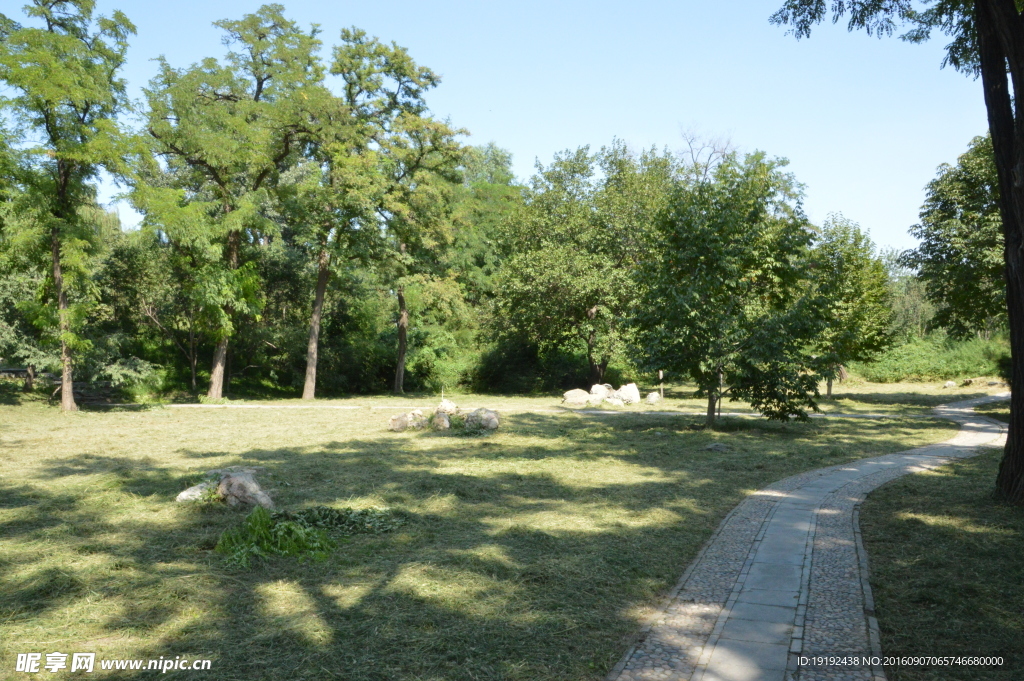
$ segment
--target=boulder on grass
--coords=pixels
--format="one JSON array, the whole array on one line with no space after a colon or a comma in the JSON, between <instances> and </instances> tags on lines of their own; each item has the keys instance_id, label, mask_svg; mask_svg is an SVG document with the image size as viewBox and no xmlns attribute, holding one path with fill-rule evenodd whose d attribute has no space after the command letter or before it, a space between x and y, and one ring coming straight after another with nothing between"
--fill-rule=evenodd
<instances>
[{"instance_id":1,"label":"boulder on grass","mask_svg":"<svg viewBox=\"0 0 1024 681\"><path fill-rule=\"evenodd\" d=\"M177 502L200 501L212 497L225 502L230 506L253 506L258 505L270 509L274 507L271 498L260 486L254 477L259 468L230 467L225 469L218 469L207 472L208 480L193 486L180 493L176 498Z\"/></svg>"},{"instance_id":2,"label":"boulder on grass","mask_svg":"<svg viewBox=\"0 0 1024 681\"><path fill-rule=\"evenodd\" d=\"M611 406L615 406L619 407L624 406L625 402L618 397L611 396L604 399L604 403Z\"/></svg>"},{"instance_id":3,"label":"boulder on grass","mask_svg":"<svg viewBox=\"0 0 1024 681\"><path fill-rule=\"evenodd\" d=\"M435 411L435 413L442 413L450 415L459 413L459 408L455 403L447 399L443 399Z\"/></svg>"},{"instance_id":4,"label":"boulder on grass","mask_svg":"<svg viewBox=\"0 0 1024 681\"><path fill-rule=\"evenodd\" d=\"M451 426L451 421L448 413L438 410L431 419L431 426L433 430L440 431L450 430Z\"/></svg>"},{"instance_id":5,"label":"boulder on grass","mask_svg":"<svg viewBox=\"0 0 1024 681\"><path fill-rule=\"evenodd\" d=\"M183 491L177 495L175 502L181 502L200 501L209 496L211 490L216 490L218 483L213 481L206 481L193 486Z\"/></svg>"},{"instance_id":6,"label":"boulder on grass","mask_svg":"<svg viewBox=\"0 0 1024 681\"><path fill-rule=\"evenodd\" d=\"M473 429L477 428L485 430L496 430L499 426L500 420L497 412L483 408L478 408L466 416L465 424L467 429Z\"/></svg>"},{"instance_id":7,"label":"boulder on grass","mask_svg":"<svg viewBox=\"0 0 1024 681\"><path fill-rule=\"evenodd\" d=\"M408 414L401 414L390 417L388 429L395 432L403 432L409 425Z\"/></svg>"},{"instance_id":8,"label":"boulder on grass","mask_svg":"<svg viewBox=\"0 0 1024 681\"><path fill-rule=\"evenodd\" d=\"M425 429L428 425L428 420L423 414L422 410L416 409L408 413L408 427L415 429Z\"/></svg>"},{"instance_id":9,"label":"boulder on grass","mask_svg":"<svg viewBox=\"0 0 1024 681\"><path fill-rule=\"evenodd\" d=\"M625 404L636 404L640 402L641 398L639 390L635 383L629 383L619 388L612 396L620 398Z\"/></svg>"},{"instance_id":10,"label":"boulder on grass","mask_svg":"<svg viewBox=\"0 0 1024 681\"><path fill-rule=\"evenodd\" d=\"M252 506L258 505L268 509L273 509L273 502L267 493L262 490L252 473L246 472L238 472L224 476L220 481L217 487L217 492L229 506L247 505Z\"/></svg>"},{"instance_id":11,"label":"boulder on grass","mask_svg":"<svg viewBox=\"0 0 1024 681\"><path fill-rule=\"evenodd\" d=\"M947 381L943 386L944 389L952 388L956 388L957 386L956 382L952 381Z\"/></svg>"},{"instance_id":12,"label":"boulder on grass","mask_svg":"<svg viewBox=\"0 0 1024 681\"><path fill-rule=\"evenodd\" d=\"M569 406L583 406L587 405L591 398L590 393L580 389L574 389L564 393L562 402Z\"/></svg>"},{"instance_id":13,"label":"boulder on grass","mask_svg":"<svg viewBox=\"0 0 1024 681\"><path fill-rule=\"evenodd\" d=\"M591 387L590 392L591 396L596 396L603 399L611 395L613 391L611 386L606 384L596 384Z\"/></svg>"},{"instance_id":14,"label":"boulder on grass","mask_svg":"<svg viewBox=\"0 0 1024 681\"><path fill-rule=\"evenodd\" d=\"M423 429L427 427L428 421L424 416L422 410L417 409L404 414L395 415L390 418L388 429L395 432L401 432L407 429Z\"/></svg>"},{"instance_id":15,"label":"boulder on grass","mask_svg":"<svg viewBox=\"0 0 1024 681\"><path fill-rule=\"evenodd\" d=\"M645 403L653 405L659 403L662 399L660 393L656 391L649 393L645 399Z\"/></svg>"}]
</instances>

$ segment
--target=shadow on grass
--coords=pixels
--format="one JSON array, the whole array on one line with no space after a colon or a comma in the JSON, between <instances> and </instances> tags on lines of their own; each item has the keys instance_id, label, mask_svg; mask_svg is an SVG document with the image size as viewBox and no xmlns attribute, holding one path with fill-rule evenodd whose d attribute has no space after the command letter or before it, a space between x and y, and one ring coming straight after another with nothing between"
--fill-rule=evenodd
<instances>
[{"instance_id":1,"label":"shadow on grass","mask_svg":"<svg viewBox=\"0 0 1024 681\"><path fill-rule=\"evenodd\" d=\"M956 394L931 394L906 392L878 393L837 392L829 402L822 398L822 403L833 403L843 400L849 400L866 404L872 404L888 406L927 407L929 408L957 401L962 401L986 396L990 393L983 392Z\"/></svg>"},{"instance_id":2,"label":"shadow on grass","mask_svg":"<svg viewBox=\"0 0 1024 681\"><path fill-rule=\"evenodd\" d=\"M872 585L885 655L905 656L930 655L932 650L941 650L943 655L1000 656L1005 660L1002 666L934 668L900 667L885 670L893 681L912 681L985 679L1012 681L1024 678L1024 654L1019 643L1024 639L1024 543L1024 508L1007 505L995 499L994 482L1002 451L996 450L946 466L934 473L906 476L890 483L871 494L862 509L861 520L865 546L871 556Z\"/></svg>"},{"instance_id":3,"label":"shadow on grass","mask_svg":"<svg viewBox=\"0 0 1024 681\"><path fill-rule=\"evenodd\" d=\"M685 429L693 418L626 415L611 420L525 414L507 416L502 426L522 441L414 433L329 442L314 447L248 450L230 462L264 467L260 480L283 509L313 504L346 505L349 499L376 498L402 512L410 521L395 533L353 537L322 563L270 559L249 573L229 570L212 550L222 530L236 526L244 515L218 505L170 506L172 498L202 472L168 468L149 458L83 455L51 459L39 475L50 487L5 486L0 491L15 516L0 524L0 536L21 546L0 564L0 621L30 624L60 612L102 613L102 630L111 637L132 636L132 647L107 657L211 658L217 679L345 678L355 681L507 679L524 680L602 679L638 626L640 610L669 588L725 514L751 490L800 470L849 460L851 453L821 437L839 435L848 446L898 449L905 434L935 423L909 419L889 436L879 436L879 424L856 420L831 426L728 419L728 432L696 432ZM224 452L188 451L182 454L198 461ZM729 442L727 453L704 449L715 441ZM121 672L118 678L149 678L150 672ZM433 445L429 450L410 447L410 438Z\"/></svg>"}]
</instances>

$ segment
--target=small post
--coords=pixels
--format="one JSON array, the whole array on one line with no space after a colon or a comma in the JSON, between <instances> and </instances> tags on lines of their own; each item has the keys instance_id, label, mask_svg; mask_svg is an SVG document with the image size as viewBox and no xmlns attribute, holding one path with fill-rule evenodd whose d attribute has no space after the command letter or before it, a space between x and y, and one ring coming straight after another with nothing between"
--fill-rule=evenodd
<instances>
[{"instance_id":1,"label":"small post","mask_svg":"<svg viewBox=\"0 0 1024 681\"><path fill-rule=\"evenodd\" d=\"M659 389L660 397L664 400L663 369L658 371L660 386L659 384Z\"/></svg>"}]
</instances>

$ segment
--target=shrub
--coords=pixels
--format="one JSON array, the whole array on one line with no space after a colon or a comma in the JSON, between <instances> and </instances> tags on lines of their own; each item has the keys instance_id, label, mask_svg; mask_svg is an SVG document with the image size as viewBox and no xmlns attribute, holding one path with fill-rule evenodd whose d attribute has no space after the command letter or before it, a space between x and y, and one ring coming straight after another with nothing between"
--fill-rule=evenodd
<instances>
[{"instance_id":1,"label":"shrub","mask_svg":"<svg viewBox=\"0 0 1024 681\"><path fill-rule=\"evenodd\" d=\"M924 338L914 338L879 355L875 361L851 364L851 368L860 376L870 381L884 383L908 380L945 380L964 377L999 375L999 358L1007 353L1007 341L1001 338L986 340L978 338L960 341L951 339L940 333L934 333Z\"/></svg>"}]
</instances>

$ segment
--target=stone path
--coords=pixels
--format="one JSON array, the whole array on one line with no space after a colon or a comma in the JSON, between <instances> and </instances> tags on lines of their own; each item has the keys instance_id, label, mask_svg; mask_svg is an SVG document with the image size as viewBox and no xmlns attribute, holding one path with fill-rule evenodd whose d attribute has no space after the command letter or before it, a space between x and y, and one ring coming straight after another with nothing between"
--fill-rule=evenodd
<instances>
[{"instance_id":1,"label":"stone path","mask_svg":"<svg viewBox=\"0 0 1024 681\"><path fill-rule=\"evenodd\" d=\"M893 478L943 465L952 459L973 456L979 446L997 444L1004 434L1005 425L973 413L973 406L1007 398L1002 394L937 407L935 415L961 424L959 435L943 443L808 472L772 484L743 501L727 516L669 596L666 605L646 626L639 639L607 677L609 681L885 681L883 669L866 666L826 667L798 666L799 657L881 654L864 550L860 540L857 507L867 493Z\"/></svg>"}]
</instances>

